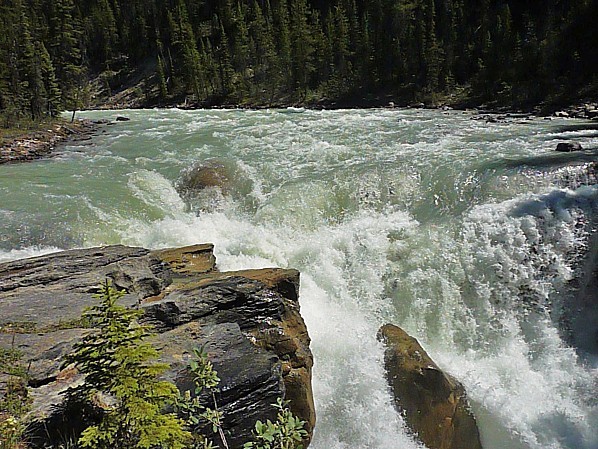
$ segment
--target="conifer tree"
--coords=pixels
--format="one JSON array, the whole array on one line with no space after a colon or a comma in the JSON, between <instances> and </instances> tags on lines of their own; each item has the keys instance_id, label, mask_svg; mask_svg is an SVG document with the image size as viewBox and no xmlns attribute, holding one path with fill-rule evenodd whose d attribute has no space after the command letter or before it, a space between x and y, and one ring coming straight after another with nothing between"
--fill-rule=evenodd
<instances>
[{"instance_id":1,"label":"conifer tree","mask_svg":"<svg viewBox=\"0 0 598 449\"><path fill-rule=\"evenodd\" d=\"M51 3L49 22L50 26L50 46L48 50L51 54L57 76L59 80L62 92L62 105L74 111L84 106L87 95L86 89L87 81L87 71L82 59L80 44L81 36L80 22L75 15L75 6L72 0L56 0Z\"/></svg>"},{"instance_id":2,"label":"conifer tree","mask_svg":"<svg viewBox=\"0 0 598 449\"><path fill-rule=\"evenodd\" d=\"M425 78L425 89L432 93L437 92L439 83L438 80L441 67L441 59L440 48L437 42L435 16L436 16L434 0L426 0L424 8L425 26L425 32L426 36L424 54Z\"/></svg>"},{"instance_id":3,"label":"conifer tree","mask_svg":"<svg viewBox=\"0 0 598 449\"><path fill-rule=\"evenodd\" d=\"M237 2L233 15L233 20L231 28L232 52L232 62L234 70L238 74L235 79L237 80L235 90L238 94L242 94L248 92L252 72L249 52L250 46L249 34L245 17L245 13L241 2Z\"/></svg>"},{"instance_id":4,"label":"conifer tree","mask_svg":"<svg viewBox=\"0 0 598 449\"><path fill-rule=\"evenodd\" d=\"M186 91L192 92L195 96L196 100L201 100L205 82L204 76L200 62L200 54L198 50L195 35L192 26L189 21L187 10L185 4L182 0L178 0L177 6L169 15L169 23L171 42L180 60L180 67L178 73L184 86Z\"/></svg>"},{"instance_id":5,"label":"conifer tree","mask_svg":"<svg viewBox=\"0 0 598 449\"><path fill-rule=\"evenodd\" d=\"M270 3L268 1L265 6L266 11L263 11L256 0L253 0L249 25L250 36L254 44L252 58L255 62L254 73L255 94L260 97L259 91L262 90L266 92L266 98L270 104L275 91L281 83L280 74L277 65L277 56L273 39L273 33L271 21L271 15L268 20Z\"/></svg>"},{"instance_id":6,"label":"conifer tree","mask_svg":"<svg viewBox=\"0 0 598 449\"><path fill-rule=\"evenodd\" d=\"M278 43L277 52L279 60L278 63L278 70L280 74L281 84L286 88L290 88L291 80L292 59L291 50L291 39L289 11L287 0L275 0L272 12L273 16L274 29L277 30L278 37L277 41Z\"/></svg>"},{"instance_id":7,"label":"conifer tree","mask_svg":"<svg viewBox=\"0 0 598 449\"><path fill-rule=\"evenodd\" d=\"M41 75L39 56L36 52L30 29L29 19L25 11L25 6L19 0L16 4L18 10L19 19L18 23L19 35L19 57L21 66L20 85L20 103L29 109L30 117L34 120L42 116L45 92Z\"/></svg>"},{"instance_id":8,"label":"conifer tree","mask_svg":"<svg viewBox=\"0 0 598 449\"><path fill-rule=\"evenodd\" d=\"M67 359L67 363L74 363L80 372L86 376L84 385L78 390L79 396L89 401L101 394L113 399L114 403L105 404L101 422L84 430L79 441L79 446L97 449L148 449L152 448L173 449L183 449L192 436L183 429L184 423L173 414L164 412L166 407L174 404L178 396L178 391L172 383L156 379L169 365L155 362L158 352L144 340L149 336L149 329L137 323L142 311L128 309L116 303L125 293L114 288L108 280L101 287L100 292L96 297L100 302L86 311L82 317L96 328L75 345L74 351Z\"/></svg>"},{"instance_id":9,"label":"conifer tree","mask_svg":"<svg viewBox=\"0 0 598 449\"><path fill-rule=\"evenodd\" d=\"M294 86L304 99L309 85L311 76L314 71L313 58L313 49L312 34L309 26L308 17L310 12L306 0L293 0L290 6L290 18L291 62L293 82Z\"/></svg>"},{"instance_id":10,"label":"conifer tree","mask_svg":"<svg viewBox=\"0 0 598 449\"><path fill-rule=\"evenodd\" d=\"M475 98L530 103L561 93L575 97L579 91L596 92L595 75L598 68L597 26L598 5L590 0L570 2L547 0L543 3L502 0L162 0L3 0L0 6L0 114L10 122L20 118L41 117L49 110L84 107L88 80L105 72L112 85L129 82L134 74L147 74L153 63L156 76L149 80L161 98L176 98L191 92L200 100L210 97L213 102L236 101L245 96L249 102L302 101L310 89L333 98L353 91L361 97L379 91L398 94L404 101L416 96L450 90L458 85L471 86Z\"/></svg>"},{"instance_id":11,"label":"conifer tree","mask_svg":"<svg viewBox=\"0 0 598 449\"><path fill-rule=\"evenodd\" d=\"M215 49L215 59L217 62L218 68L219 82L222 95L227 96L233 93L233 83L234 69L232 65L232 60L229 47L229 40L223 24L216 15L213 20L213 25L216 31L217 39L217 45Z\"/></svg>"},{"instance_id":12,"label":"conifer tree","mask_svg":"<svg viewBox=\"0 0 598 449\"><path fill-rule=\"evenodd\" d=\"M36 42L36 52L39 56L40 60L40 67L43 79L46 94L47 108L48 114L53 117L57 116L61 109L61 101L62 93L57 79L55 73L54 67L49 54L45 46L42 42Z\"/></svg>"},{"instance_id":13,"label":"conifer tree","mask_svg":"<svg viewBox=\"0 0 598 449\"><path fill-rule=\"evenodd\" d=\"M109 68L110 62L114 55L118 39L116 22L112 8L108 0L95 0L87 17L86 34L89 41L88 46L90 55L96 64L102 68Z\"/></svg>"}]
</instances>

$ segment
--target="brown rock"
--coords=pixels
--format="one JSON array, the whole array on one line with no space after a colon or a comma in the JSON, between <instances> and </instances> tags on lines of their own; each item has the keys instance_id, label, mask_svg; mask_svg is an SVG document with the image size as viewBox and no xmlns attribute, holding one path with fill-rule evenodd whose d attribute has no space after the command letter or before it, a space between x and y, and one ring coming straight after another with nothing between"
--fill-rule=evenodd
<instances>
[{"instance_id":1,"label":"brown rock","mask_svg":"<svg viewBox=\"0 0 598 449\"><path fill-rule=\"evenodd\" d=\"M213 255L213 244L200 245L156 251L152 253L169 264L174 272L188 274L194 273L207 274L196 281L191 281L180 288L206 288L218 281L222 282L239 277L259 282L289 300L282 316L269 322L267 327L263 323L249 331L253 338L253 343L259 347L273 351L283 362L283 378L286 390L285 398L290 401L291 410L307 423L309 433L311 433L315 424L315 409L311 384L311 371L313 364L312 354L309 348L310 340L305 324L299 312L298 297L300 274L297 270L290 269L270 268L224 272L215 271L215 259Z\"/></svg>"},{"instance_id":2,"label":"brown rock","mask_svg":"<svg viewBox=\"0 0 598 449\"><path fill-rule=\"evenodd\" d=\"M380 329L378 338L384 342L387 348L385 352L385 365L389 383L393 392L397 409L403 414L408 425L429 449L482 449L479 433L475 419L469 408L464 387L458 381L442 371L431 359L415 338L410 336L397 326L387 324Z\"/></svg>"},{"instance_id":3,"label":"brown rock","mask_svg":"<svg viewBox=\"0 0 598 449\"><path fill-rule=\"evenodd\" d=\"M210 187L217 187L225 190L229 183L229 175L227 169L223 164L216 162L210 162L193 167L190 171L184 173L179 182L177 187L180 192L198 191Z\"/></svg>"},{"instance_id":4,"label":"brown rock","mask_svg":"<svg viewBox=\"0 0 598 449\"><path fill-rule=\"evenodd\" d=\"M209 280L222 279L228 277L239 276L261 282L270 288L276 291L287 298L294 300L298 300L299 282L299 271L292 269L268 268L262 268L264 269L243 270L227 272L215 272L205 279Z\"/></svg>"},{"instance_id":5,"label":"brown rock","mask_svg":"<svg viewBox=\"0 0 598 449\"><path fill-rule=\"evenodd\" d=\"M166 263L168 263L174 272L184 274L201 274L210 272L215 270L216 260L213 254L213 244L201 244L184 247L155 251L154 254Z\"/></svg>"}]
</instances>

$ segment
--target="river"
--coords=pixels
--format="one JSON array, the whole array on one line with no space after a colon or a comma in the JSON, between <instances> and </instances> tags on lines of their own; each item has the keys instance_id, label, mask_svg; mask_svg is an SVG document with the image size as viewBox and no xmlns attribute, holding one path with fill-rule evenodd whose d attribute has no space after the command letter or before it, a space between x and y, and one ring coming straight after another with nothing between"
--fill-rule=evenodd
<instances>
[{"instance_id":1,"label":"river","mask_svg":"<svg viewBox=\"0 0 598 449\"><path fill-rule=\"evenodd\" d=\"M313 449L412 449L418 446L393 408L382 368L383 347L375 338L379 326L391 321L417 337L435 361L465 385L487 449L597 449L598 441L596 321L590 311L572 317L580 272L598 222L598 185L587 185L586 163L598 160L598 134L596 123L562 119L551 120L516 118L490 123L471 113L396 109L321 111L284 110L260 111L214 110L187 111L173 110L120 111L132 120L107 126L91 141L68 144L51 158L30 163L0 166L0 262L65 249L118 243L158 248L212 241L220 270L273 266L298 268L301 272L300 304L311 336L315 360L313 384L318 418ZM183 199L176 188L183 174L198 164L223 164L232 179L226 191L211 189ZM573 139L594 151L555 154L556 142ZM115 118L114 110L80 113L85 118Z\"/></svg>"}]
</instances>

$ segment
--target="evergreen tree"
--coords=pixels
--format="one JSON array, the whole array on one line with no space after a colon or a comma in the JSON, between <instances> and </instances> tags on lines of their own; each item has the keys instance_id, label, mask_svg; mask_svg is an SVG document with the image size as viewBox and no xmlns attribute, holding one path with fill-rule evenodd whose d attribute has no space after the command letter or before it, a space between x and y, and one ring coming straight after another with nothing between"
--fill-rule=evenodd
<instances>
[{"instance_id":1,"label":"evergreen tree","mask_svg":"<svg viewBox=\"0 0 598 449\"><path fill-rule=\"evenodd\" d=\"M157 61L157 73L159 85L160 100L165 100L168 95L168 89L166 79L165 70L165 66L164 61L160 54L158 54Z\"/></svg>"},{"instance_id":2,"label":"evergreen tree","mask_svg":"<svg viewBox=\"0 0 598 449\"><path fill-rule=\"evenodd\" d=\"M242 95L247 93L252 80L252 73L249 50L250 50L250 42L248 29L244 11L241 2L237 2L233 15L231 29L230 33L232 42L232 64L236 74L235 92Z\"/></svg>"},{"instance_id":3,"label":"evergreen tree","mask_svg":"<svg viewBox=\"0 0 598 449\"><path fill-rule=\"evenodd\" d=\"M42 42L36 42L36 52L39 56L39 62L45 88L47 105L47 111L50 116L56 117L61 109L61 101L62 93L57 79L55 74L55 70L49 54L45 46Z\"/></svg>"},{"instance_id":4,"label":"evergreen tree","mask_svg":"<svg viewBox=\"0 0 598 449\"><path fill-rule=\"evenodd\" d=\"M275 92L278 89L282 82L278 65L278 60L273 37L272 20L269 1L266 1L265 7L266 11L263 11L256 0L252 1L251 15L249 25L249 31L253 45L253 49L251 57L254 62L254 74L253 78L255 89L254 91L256 96L271 103ZM261 97L261 92L266 93L265 97Z\"/></svg>"},{"instance_id":5,"label":"evergreen tree","mask_svg":"<svg viewBox=\"0 0 598 449\"><path fill-rule=\"evenodd\" d=\"M165 413L165 407L173 405L178 397L178 391L172 383L156 379L169 365L155 362L158 352L144 340L150 335L148 328L137 323L142 311L128 309L116 303L125 293L114 289L107 280L96 297L100 302L86 311L83 316L96 330L88 334L74 347L74 351L67 359L67 363L73 363L85 377L85 382L77 393L89 402L100 393L115 399L115 405L105 405L101 422L84 430L79 441L79 446L97 449L146 449L158 447L166 449L184 449L192 436L183 429L184 423L173 414Z\"/></svg>"},{"instance_id":6,"label":"evergreen tree","mask_svg":"<svg viewBox=\"0 0 598 449\"><path fill-rule=\"evenodd\" d=\"M215 60L217 61L220 89L221 95L226 96L234 93L233 86L233 82L234 70L232 64L232 60L229 48L229 40L223 24L216 15L213 20L213 24L215 25L217 45L215 49Z\"/></svg>"},{"instance_id":7,"label":"evergreen tree","mask_svg":"<svg viewBox=\"0 0 598 449\"><path fill-rule=\"evenodd\" d=\"M275 4L273 7L273 29L275 29L278 35L277 43L278 41L277 53L279 58L278 65L279 74L281 81L281 85L287 88L291 88L291 72L292 66L291 43L292 41L290 27L290 21L287 0L274 0Z\"/></svg>"},{"instance_id":8,"label":"evergreen tree","mask_svg":"<svg viewBox=\"0 0 598 449\"><path fill-rule=\"evenodd\" d=\"M200 62L200 55L198 50L194 33L188 18L186 7L182 0L178 0L177 5L172 15L170 15L170 22L172 42L181 58L181 74L187 90L191 91L195 96L196 100L201 100L205 82Z\"/></svg>"},{"instance_id":9,"label":"evergreen tree","mask_svg":"<svg viewBox=\"0 0 598 449\"><path fill-rule=\"evenodd\" d=\"M425 68L425 83L424 88L429 92L433 93L438 91L439 81L439 76L441 68L441 50L437 42L435 22L436 13L434 0L426 0L424 5L425 29L425 46L423 56L423 64Z\"/></svg>"},{"instance_id":10,"label":"evergreen tree","mask_svg":"<svg viewBox=\"0 0 598 449\"><path fill-rule=\"evenodd\" d=\"M54 62L54 68L62 90L62 105L75 111L84 107L87 99L87 70L82 58L80 45L82 33L80 27L80 21L75 16L75 6L72 0L54 0L50 5L49 17L50 31L50 46L48 50Z\"/></svg>"},{"instance_id":11,"label":"evergreen tree","mask_svg":"<svg viewBox=\"0 0 598 449\"><path fill-rule=\"evenodd\" d=\"M308 20L310 11L307 4L307 0L293 0L290 6L290 19L291 63L293 84L304 100L310 83L311 76L314 71L313 58L313 49L312 34L310 29Z\"/></svg>"}]
</instances>

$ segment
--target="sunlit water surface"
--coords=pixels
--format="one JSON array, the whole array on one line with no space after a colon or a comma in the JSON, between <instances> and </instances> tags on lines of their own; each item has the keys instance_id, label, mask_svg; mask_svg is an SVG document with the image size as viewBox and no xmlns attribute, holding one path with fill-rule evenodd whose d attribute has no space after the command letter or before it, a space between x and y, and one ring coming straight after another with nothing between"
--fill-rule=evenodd
<instances>
[{"instance_id":1,"label":"sunlit water surface","mask_svg":"<svg viewBox=\"0 0 598 449\"><path fill-rule=\"evenodd\" d=\"M551 448L592 449L598 448L597 367L592 343L575 349L569 336L582 331L567 323L567 310L576 294L572 280L579 277L596 223L598 187L588 185L583 164L597 160L598 134L595 126L581 121L508 119L507 123L487 123L467 113L411 110L283 111L214 111L151 110L122 112L132 119L106 127L91 141L62 148L54 158L24 164L0 166L0 262L65 249L118 243L156 248L213 242L220 270L270 266L293 267L301 271L300 305L311 336L315 362L313 379L318 421L312 446L316 449L378 449L419 447L393 408L382 368L383 349L375 337L380 324L396 323L418 338L437 363L466 385L486 449ZM186 170L205 163L224 165L232 181L224 192L210 188L184 201L175 189ZM590 151L565 155L552 152L558 142L574 139ZM116 112L88 112L80 115L89 118L115 118Z\"/></svg>"}]
</instances>

